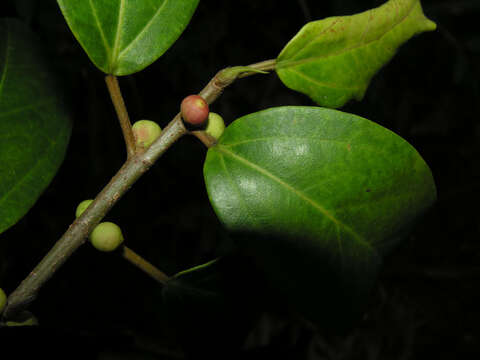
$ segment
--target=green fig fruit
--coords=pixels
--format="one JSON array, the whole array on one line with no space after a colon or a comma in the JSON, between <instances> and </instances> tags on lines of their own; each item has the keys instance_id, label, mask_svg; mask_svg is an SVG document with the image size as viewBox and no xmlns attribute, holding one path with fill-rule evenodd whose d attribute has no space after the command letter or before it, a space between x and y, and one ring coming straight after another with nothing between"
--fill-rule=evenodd
<instances>
[{"instance_id":1,"label":"green fig fruit","mask_svg":"<svg viewBox=\"0 0 480 360\"><path fill-rule=\"evenodd\" d=\"M207 103L201 96L197 95L190 95L183 99L181 106L181 115L184 121L189 124L196 126L199 126L205 123L208 117L209 112L209 108Z\"/></svg>"},{"instance_id":2,"label":"green fig fruit","mask_svg":"<svg viewBox=\"0 0 480 360\"><path fill-rule=\"evenodd\" d=\"M111 222L102 222L96 226L94 230L90 233L90 240L93 246L97 249L101 251L107 252L114 251L119 245L123 243L124 239L122 232L119 226Z\"/></svg>"},{"instance_id":3,"label":"green fig fruit","mask_svg":"<svg viewBox=\"0 0 480 360\"><path fill-rule=\"evenodd\" d=\"M223 118L218 114L213 112L209 112L208 120L207 125L205 130L207 134L208 134L217 140L218 140L223 133L225 129L225 124Z\"/></svg>"},{"instance_id":4,"label":"green fig fruit","mask_svg":"<svg viewBox=\"0 0 480 360\"><path fill-rule=\"evenodd\" d=\"M88 206L94 201L90 199L82 201L78 206L77 206L75 215L77 219L79 216L88 208Z\"/></svg>"},{"instance_id":5,"label":"green fig fruit","mask_svg":"<svg viewBox=\"0 0 480 360\"><path fill-rule=\"evenodd\" d=\"M137 146L140 146L146 149L160 136L161 130L160 126L156 122L148 120L139 120L133 124L132 128L135 138Z\"/></svg>"}]
</instances>

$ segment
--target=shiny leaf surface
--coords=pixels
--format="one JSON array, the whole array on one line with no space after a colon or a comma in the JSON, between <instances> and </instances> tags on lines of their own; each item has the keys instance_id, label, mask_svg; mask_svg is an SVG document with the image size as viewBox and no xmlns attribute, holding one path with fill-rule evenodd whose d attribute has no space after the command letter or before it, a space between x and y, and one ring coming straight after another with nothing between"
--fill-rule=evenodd
<instances>
[{"instance_id":1,"label":"shiny leaf surface","mask_svg":"<svg viewBox=\"0 0 480 360\"><path fill-rule=\"evenodd\" d=\"M57 0L62 12L68 24L74 35L95 65L105 73L117 75L126 75L138 72L149 65L162 55L178 38L188 24L200 0L151 0L147 1L125 0Z\"/></svg>"},{"instance_id":2,"label":"shiny leaf surface","mask_svg":"<svg viewBox=\"0 0 480 360\"><path fill-rule=\"evenodd\" d=\"M41 42L21 23L14 20L0 20L0 234L14 224L30 209L54 176L63 160L71 131L71 124L68 113L61 96L63 90L56 83L39 48Z\"/></svg>"},{"instance_id":3,"label":"shiny leaf surface","mask_svg":"<svg viewBox=\"0 0 480 360\"><path fill-rule=\"evenodd\" d=\"M217 215L226 227L237 236L239 246L255 257L269 280L307 316L323 323L339 321L339 311L348 319L360 309L373 282L382 256L397 244L414 222L435 201L436 191L430 170L414 148L394 133L364 118L334 110L311 107L279 107L248 115L236 120L227 128L216 146L209 149L204 167L205 181L210 200Z\"/></svg>"}]
</instances>

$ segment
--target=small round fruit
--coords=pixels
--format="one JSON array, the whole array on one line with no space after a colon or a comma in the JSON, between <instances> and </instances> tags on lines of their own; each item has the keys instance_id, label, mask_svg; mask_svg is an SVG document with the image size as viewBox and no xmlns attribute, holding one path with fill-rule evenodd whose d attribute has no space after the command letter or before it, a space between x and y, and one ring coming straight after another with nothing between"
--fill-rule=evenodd
<instances>
[{"instance_id":1,"label":"small round fruit","mask_svg":"<svg viewBox=\"0 0 480 360\"><path fill-rule=\"evenodd\" d=\"M76 218L80 217L80 216L88 207L88 206L94 201L90 199L82 201L78 206L77 205L75 216L76 214Z\"/></svg>"},{"instance_id":2,"label":"small round fruit","mask_svg":"<svg viewBox=\"0 0 480 360\"><path fill-rule=\"evenodd\" d=\"M7 297L4 291L0 287L0 313L2 313L6 305L7 301Z\"/></svg>"},{"instance_id":3,"label":"small round fruit","mask_svg":"<svg viewBox=\"0 0 480 360\"><path fill-rule=\"evenodd\" d=\"M225 129L225 124L223 119L219 114L212 112L210 112L208 118L208 122L205 130L207 134L218 140L218 139L223 133Z\"/></svg>"},{"instance_id":4,"label":"small round fruit","mask_svg":"<svg viewBox=\"0 0 480 360\"><path fill-rule=\"evenodd\" d=\"M160 136L161 130L160 126L156 122L148 120L139 120L133 124L132 128L135 138L137 146L140 146L146 149Z\"/></svg>"},{"instance_id":5,"label":"small round fruit","mask_svg":"<svg viewBox=\"0 0 480 360\"><path fill-rule=\"evenodd\" d=\"M124 240L122 232L119 226L113 223L109 222L103 222L97 225L90 235L90 240L93 246L97 249L101 251L107 252L114 251Z\"/></svg>"},{"instance_id":6,"label":"small round fruit","mask_svg":"<svg viewBox=\"0 0 480 360\"><path fill-rule=\"evenodd\" d=\"M201 96L197 95L190 95L183 99L181 106L181 114L184 121L192 125L197 126L202 125L207 120L209 112L209 108L207 103Z\"/></svg>"}]
</instances>

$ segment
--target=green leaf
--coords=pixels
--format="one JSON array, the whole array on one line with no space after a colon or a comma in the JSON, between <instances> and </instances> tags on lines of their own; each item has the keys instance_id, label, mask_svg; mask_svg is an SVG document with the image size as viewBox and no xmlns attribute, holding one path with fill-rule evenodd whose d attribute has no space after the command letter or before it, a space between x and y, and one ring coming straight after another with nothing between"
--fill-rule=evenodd
<instances>
[{"instance_id":1,"label":"green leaf","mask_svg":"<svg viewBox=\"0 0 480 360\"><path fill-rule=\"evenodd\" d=\"M0 233L14 224L30 209L54 176L63 160L71 131L71 123L61 96L63 92L56 83L39 48L40 41L20 22L13 20L0 20Z\"/></svg>"},{"instance_id":2,"label":"green leaf","mask_svg":"<svg viewBox=\"0 0 480 360\"><path fill-rule=\"evenodd\" d=\"M339 108L351 99L361 100L373 76L393 57L399 46L418 33L435 30L437 25L425 17L419 0L391 0L380 7L351 16L332 17L306 24L300 31L286 46L277 58L277 74L286 86L309 96L320 105L332 108Z\"/></svg>"},{"instance_id":3,"label":"green leaf","mask_svg":"<svg viewBox=\"0 0 480 360\"><path fill-rule=\"evenodd\" d=\"M209 198L219 219L236 236L239 247L255 258L270 282L306 316L325 325L342 326L359 314L375 279L382 256L392 249L407 232L414 222L436 199L435 185L429 168L414 148L394 133L364 118L334 110L312 107L279 107L248 115L236 120L227 128L216 146L209 148L204 166L204 175Z\"/></svg>"},{"instance_id":4,"label":"green leaf","mask_svg":"<svg viewBox=\"0 0 480 360\"><path fill-rule=\"evenodd\" d=\"M259 304L263 302L262 287L253 271L254 268L249 260L237 255L229 255L181 272L172 277L167 283L162 292L167 318L171 325L172 330L175 330L185 349L193 353L198 358L203 352L211 357L212 353L239 348L258 313Z\"/></svg>"},{"instance_id":5,"label":"green leaf","mask_svg":"<svg viewBox=\"0 0 480 360\"><path fill-rule=\"evenodd\" d=\"M140 71L158 59L178 38L188 24L200 0L150 0L146 1L126 0L57 0L63 14L71 30L94 64L105 73L117 75L128 75Z\"/></svg>"}]
</instances>

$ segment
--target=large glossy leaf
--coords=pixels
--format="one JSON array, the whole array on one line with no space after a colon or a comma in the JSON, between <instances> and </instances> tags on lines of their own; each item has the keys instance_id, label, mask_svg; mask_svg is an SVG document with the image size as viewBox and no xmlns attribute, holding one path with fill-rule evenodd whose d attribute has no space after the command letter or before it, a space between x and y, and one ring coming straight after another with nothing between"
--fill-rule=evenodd
<instances>
[{"instance_id":1,"label":"large glossy leaf","mask_svg":"<svg viewBox=\"0 0 480 360\"><path fill-rule=\"evenodd\" d=\"M204 167L204 174L209 198L217 215L226 227L237 236L239 246L255 257L270 281L306 316L325 325L342 325L359 313L373 282L382 258L407 232L416 219L432 204L436 196L435 185L429 168L414 148L394 133L364 118L334 110L311 107L279 107L251 114L236 120L227 128L216 146L209 149Z\"/></svg>"},{"instance_id":2,"label":"large glossy leaf","mask_svg":"<svg viewBox=\"0 0 480 360\"><path fill-rule=\"evenodd\" d=\"M53 178L63 159L71 131L71 123L61 96L63 90L59 89L39 48L39 40L19 22L14 20L0 20L0 233L16 223L31 207Z\"/></svg>"},{"instance_id":3,"label":"large glossy leaf","mask_svg":"<svg viewBox=\"0 0 480 360\"><path fill-rule=\"evenodd\" d=\"M127 75L140 71L149 65L162 55L178 38L189 22L200 0L81 0L58 0L62 12L71 30L94 64L105 73L117 75Z\"/></svg>"},{"instance_id":4,"label":"large glossy leaf","mask_svg":"<svg viewBox=\"0 0 480 360\"><path fill-rule=\"evenodd\" d=\"M332 17L308 23L300 31L284 48L277 59L277 73L284 84L290 88L310 96L314 101L323 106L334 108L340 107L351 99L361 100L373 76L393 57L399 46L416 34L436 29L436 25L424 16L419 0L391 0L379 7L353 16Z\"/></svg>"}]
</instances>

